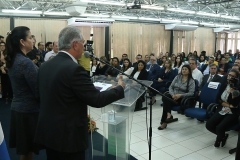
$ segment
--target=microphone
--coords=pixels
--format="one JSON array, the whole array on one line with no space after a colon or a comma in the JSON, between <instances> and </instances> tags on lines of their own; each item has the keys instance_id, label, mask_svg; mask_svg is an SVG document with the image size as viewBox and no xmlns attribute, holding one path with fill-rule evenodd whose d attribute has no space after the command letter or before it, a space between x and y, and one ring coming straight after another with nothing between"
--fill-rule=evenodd
<instances>
[{"instance_id":1,"label":"microphone","mask_svg":"<svg viewBox=\"0 0 240 160\"><path fill-rule=\"evenodd\" d=\"M84 56L88 58L91 57L97 60L99 60L99 58L87 51L85 51L84 54Z\"/></svg>"},{"instance_id":2,"label":"microphone","mask_svg":"<svg viewBox=\"0 0 240 160\"><path fill-rule=\"evenodd\" d=\"M90 57L90 53L87 51L85 51L84 54L85 57L88 58Z\"/></svg>"}]
</instances>

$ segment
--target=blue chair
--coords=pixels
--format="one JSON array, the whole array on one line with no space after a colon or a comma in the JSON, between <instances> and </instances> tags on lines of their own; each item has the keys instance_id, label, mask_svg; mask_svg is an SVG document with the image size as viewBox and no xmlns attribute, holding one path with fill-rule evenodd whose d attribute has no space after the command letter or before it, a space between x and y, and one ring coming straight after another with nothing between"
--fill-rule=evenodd
<instances>
[{"instance_id":1,"label":"blue chair","mask_svg":"<svg viewBox=\"0 0 240 160\"><path fill-rule=\"evenodd\" d=\"M198 84L199 84L198 80L195 79L195 91L193 96L191 97L183 98L180 105L178 106L171 107L173 108L170 110L179 112L182 111L184 109L189 107L189 105L193 103L196 104L195 102L195 98L198 92ZM169 123L173 122L178 121L178 118L172 118L174 119L170 122ZM165 94L169 93L167 92L163 93Z\"/></svg>"},{"instance_id":2,"label":"blue chair","mask_svg":"<svg viewBox=\"0 0 240 160\"><path fill-rule=\"evenodd\" d=\"M220 83L218 84L217 89L213 89L208 87L208 84L210 83L206 83L202 89L200 94L199 101L199 102L204 104L208 106L209 104L210 106L217 102L216 101L217 95L221 85ZM197 108L196 109L194 105L194 107L188 108L184 111L185 115L189 117L198 119L199 121L203 121L208 117L206 116L212 112L207 112L207 109Z\"/></svg>"}]
</instances>

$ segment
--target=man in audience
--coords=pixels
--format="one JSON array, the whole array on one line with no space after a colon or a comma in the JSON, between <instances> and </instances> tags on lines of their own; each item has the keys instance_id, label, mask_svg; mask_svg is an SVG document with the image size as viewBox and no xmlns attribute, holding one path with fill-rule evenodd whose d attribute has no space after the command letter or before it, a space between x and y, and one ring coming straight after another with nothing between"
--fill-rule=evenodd
<instances>
[{"instance_id":1,"label":"man in audience","mask_svg":"<svg viewBox=\"0 0 240 160\"><path fill-rule=\"evenodd\" d=\"M240 71L240 67L236 64L235 63L232 67L232 69L234 69L238 71L239 73Z\"/></svg>"},{"instance_id":2,"label":"man in audience","mask_svg":"<svg viewBox=\"0 0 240 160\"><path fill-rule=\"evenodd\" d=\"M145 55L145 60L144 60L146 64L149 62L150 62L150 58L149 55Z\"/></svg>"},{"instance_id":3,"label":"man in audience","mask_svg":"<svg viewBox=\"0 0 240 160\"><path fill-rule=\"evenodd\" d=\"M50 59L54 57L58 54L59 49L58 46L58 42L53 42L53 50L47 53L46 54L44 60L44 61L48 61Z\"/></svg>"},{"instance_id":4,"label":"man in audience","mask_svg":"<svg viewBox=\"0 0 240 160\"><path fill-rule=\"evenodd\" d=\"M220 77L217 73L217 65L215 64L211 64L209 69L210 74L208 74L204 75L202 82L200 86L200 92L201 90L206 83L211 82L221 82L221 78L222 80L221 75Z\"/></svg>"},{"instance_id":5,"label":"man in audience","mask_svg":"<svg viewBox=\"0 0 240 160\"><path fill-rule=\"evenodd\" d=\"M240 54L239 49L236 49L236 53L234 55L235 59L239 59L240 58Z\"/></svg>"},{"instance_id":6,"label":"man in audience","mask_svg":"<svg viewBox=\"0 0 240 160\"><path fill-rule=\"evenodd\" d=\"M197 69L197 60L196 59L192 59L192 58L189 60L189 64L191 68L192 72L192 77L197 80L198 80L199 85L200 85L202 81L203 75L200 70Z\"/></svg>"},{"instance_id":7,"label":"man in audience","mask_svg":"<svg viewBox=\"0 0 240 160\"><path fill-rule=\"evenodd\" d=\"M128 57L129 56L125 53L123 54L122 55L122 59L120 61L120 65L123 65L124 59L127 59ZM132 66L132 65L131 61L129 65Z\"/></svg>"},{"instance_id":8,"label":"man in audience","mask_svg":"<svg viewBox=\"0 0 240 160\"><path fill-rule=\"evenodd\" d=\"M84 39L81 32L78 28L71 26L67 26L59 33L59 47L61 50L57 56L40 67L38 81L39 81L40 109L37 127L36 129L35 142L46 148L47 160L85 160L85 151L88 147L88 114L87 105L97 108L100 108L120 99L124 98L124 91L125 85L120 75L118 85L109 90L101 92L95 88L85 69L77 64L77 59L81 57L83 50Z\"/></svg>"},{"instance_id":9,"label":"man in audience","mask_svg":"<svg viewBox=\"0 0 240 160\"><path fill-rule=\"evenodd\" d=\"M45 45L46 52L48 52L52 51L53 47L53 43L51 42L47 42Z\"/></svg>"},{"instance_id":10,"label":"man in audience","mask_svg":"<svg viewBox=\"0 0 240 160\"><path fill-rule=\"evenodd\" d=\"M4 42L4 37L0 35L0 42Z\"/></svg>"},{"instance_id":11,"label":"man in audience","mask_svg":"<svg viewBox=\"0 0 240 160\"><path fill-rule=\"evenodd\" d=\"M139 60L142 60L142 55L138 54L136 57L136 62L134 64L133 62L133 67L136 68L137 67L137 63Z\"/></svg>"},{"instance_id":12,"label":"man in audience","mask_svg":"<svg viewBox=\"0 0 240 160\"><path fill-rule=\"evenodd\" d=\"M226 58L223 57L221 60L221 64L219 64L219 66L218 73L222 75L225 75L231 67L229 64L228 62L227 64Z\"/></svg>"},{"instance_id":13,"label":"man in audience","mask_svg":"<svg viewBox=\"0 0 240 160\"><path fill-rule=\"evenodd\" d=\"M46 51L44 49L44 43L43 42L39 42L38 45L38 55L37 55L39 60L41 63L44 62L44 57L46 53Z\"/></svg>"},{"instance_id":14,"label":"man in audience","mask_svg":"<svg viewBox=\"0 0 240 160\"><path fill-rule=\"evenodd\" d=\"M240 59L236 59L234 63L235 64L237 64L240 68Z\"/></svg>"},{"instance_id":15,"label":"man in audience","mask_svg":"<svg viewBox=\"0 0 240 160\"><path fill-rule=\"evenodd\" d=\"M0 53L5 50L5 42L1 41L3 42L0 41Z\"/></svg>"},{"instance_id":16,"label":"man in audience","mask_svg":"<svg viewBox=\"0 0 240 160\"><path fill-rule=\"evenodd\" d=\"M158 64L156 62L157 60L155 56L151 56L150 59L151 64L149 65L148 69L149 75L148 73L149 77L148 75L148 80L153 81L151 80L156 80L158 75L160 74L160 68Z\"/></svg>"},{"instance_id":17,"label":"man in audience","mask_svg":"<svg viewBox=\"0 0 240 160\"><path fill-rule=\"evenodd\" d=\"M233 62L230 56L230 53L225 53L224 56L226 60L226 63L230 64L228 65L231 66L233 65Z\"/></svg>"},{"instance_id":18,"label":"man in audience","mask_svg":"<svg viewBox=\"0 0 240 160\"><path fill-rule=\"evenodd\" d=\"M210 65L214 63L214 57L210 57L208 61L208 64L204 64L201 69L201 71L203 74L204 75L210 74L209 73L210 69Z\"/></svg>"}]
</instances>

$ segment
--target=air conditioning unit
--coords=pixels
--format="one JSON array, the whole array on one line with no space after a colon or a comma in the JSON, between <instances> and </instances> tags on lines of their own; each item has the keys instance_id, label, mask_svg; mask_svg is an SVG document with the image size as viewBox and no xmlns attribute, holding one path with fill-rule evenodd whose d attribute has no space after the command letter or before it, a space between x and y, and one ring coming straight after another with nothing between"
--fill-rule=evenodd
<instances>
[{"instance_id":1,"label":"air conditioning unit","mask_svg":"<svg viewBox=\"0 0 240 160\"><path fill-rule=\"evenodd\" d=\"M176 30L191 31L196 30L198 27L199 26L189 25L175 24L169 24L165 25L165 30Z\"/></svg>"},{"instance_id":2,"label":"air conditioning unit","mask_svg":"<svg viewBox=\"0 0 240 160\"><path fill-rule=\"evenodd\" d=\"M109 26L113 24L115 20L111 19L105 19L89 18L71 18L69 19L68 20L68 25L75 26L85 26L100 27L105 27Z\"/></svg>"},{"instance_id":3,"label":"air conditioning unit","mask_svg":"<svg viewBox=\"0 0 240 160\"><path fill-rule=\"evenodd\" d=\"M239 30L240 29L236 29L224 28L213 28L213 32L217 33L220 32L229 33L234 32L238 32Z\"/></svg>"}]
</instances>

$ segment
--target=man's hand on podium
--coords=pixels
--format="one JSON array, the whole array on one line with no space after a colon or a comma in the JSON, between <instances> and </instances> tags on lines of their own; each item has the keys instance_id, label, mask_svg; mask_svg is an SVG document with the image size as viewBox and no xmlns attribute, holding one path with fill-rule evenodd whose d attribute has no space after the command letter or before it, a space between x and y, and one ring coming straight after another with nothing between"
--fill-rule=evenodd
<instances>
[{"instance_id":1,"label":"man's hand on podium","mask_svg":"<svg viewBox=\"0 0 240 160\"><path fill-rule=\"evenodd\" d=\"M125 88L125 84L123 80L123 77L121 76L119 76L118 83L119 86L120 84L123 88L124 90Z\"/></svg>"}]
</instances>

